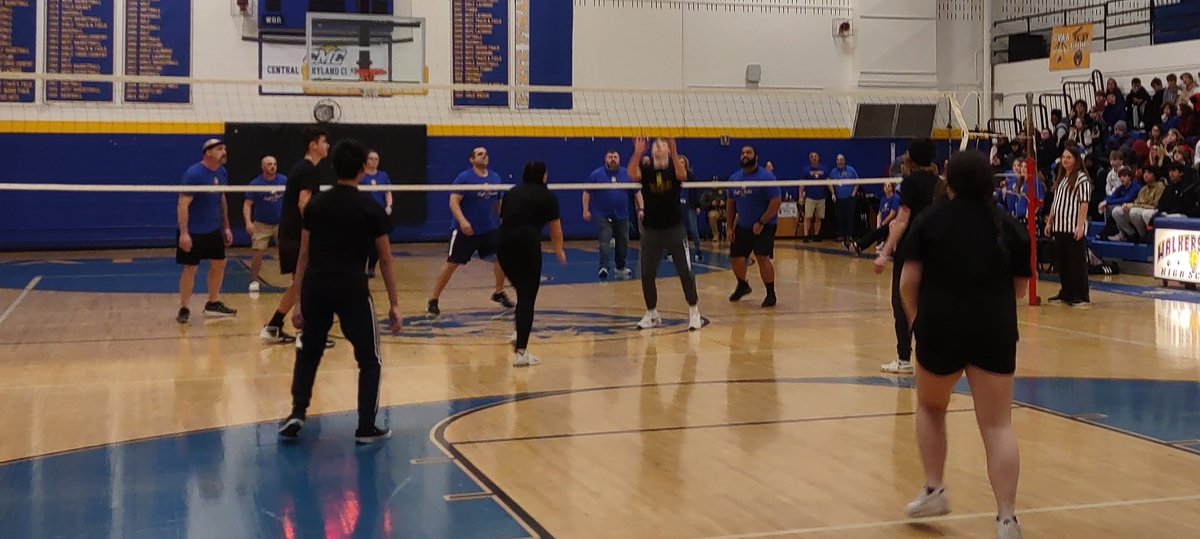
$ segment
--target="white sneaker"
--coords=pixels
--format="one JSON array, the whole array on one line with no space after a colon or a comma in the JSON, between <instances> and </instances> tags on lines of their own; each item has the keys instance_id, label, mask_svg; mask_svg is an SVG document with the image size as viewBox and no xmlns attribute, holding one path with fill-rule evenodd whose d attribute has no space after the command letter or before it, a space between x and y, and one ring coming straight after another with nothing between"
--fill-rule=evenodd
<instances>
[{"instance_id":1,"label":"white sneaker","mask_svg":"<svg viewBox=\"0 0 1200 539\"><path fill-rule=\"evenodd\" d=\"M898 374L913 374L914 369L910 361L904 361L897 359L890 363L881 365L881 371L885 373Z\"/></svg>"},{"instance_id":2,"label":"white sneaker","mask_svg":"<svg viewBox=\"0 0 1200 539\"><path fill-rule=\"evenodd\" d=\"M541 363L539 359L531 354L527 351L515 354L513 364L514 367L524 367L537 365Z\"/></svg>"},{"instance_id":3,"label":"white sneaker","mask_svg":"<svg viewBox=\"0 0 1200 539\"><path fill-rule=\"evenodd\" d=\"M940 516L949 514L951 511L945 492L944 487L933 492L929 492L928 489L922 489L918 496L911 502L905 508L906 515L912 518L923 518Z\"/></svg>"},{"instance_id":4,"label":"white sneaker","mask_svg":"<svg viewBox=\"0 0 1200 539\"><path fill-rule=\"evenodd\" d=\"M637 327L644 330L659 327L663 325L662 317L655 312L648 311L640 321L638 322Z\"/></svg>"},{"instance_id":5,"label":"white sneaker","mask_svg":"<svg viewBox=\"0 0 1200 539\"><path fill-rule=\"evenodd\" d=\"M249 286L249 293L256 294L260 292L260 283L256 281L252 281Z\"/></svg>"},{"instance_id":6,"label":"white sneaker","mask_svg":"<svg viewBox=\"0 0 1200 539\"><path fill-rule=\"evenodd\" d=\"M1013 518L1001 520L997 516L996 527L996 535L997 539L1022 539L1022 535L1020 526L1015 516Z\"/></svg>"},{"instance_id":7,"label":"white sneaker","mask_svg":"<svg viewBox=\"0 0 1200 539\"><path fill-rule=\"evenodd\" d=\"M623 279L632 279L632 270L628 268L623 268L615 271L616 275Z\"/></svg>"},{"instance_id":8,"label":"white sneaker","mask_svg":"<svg viewBox=\"0 0 1200 539\"><path fill-rule=\"evenodd\" d=\"M698 309L698 306L691 306L689 309L689 331L695 331L701 329L703 325L703 320Z\"/></svg>"}]
</instances>

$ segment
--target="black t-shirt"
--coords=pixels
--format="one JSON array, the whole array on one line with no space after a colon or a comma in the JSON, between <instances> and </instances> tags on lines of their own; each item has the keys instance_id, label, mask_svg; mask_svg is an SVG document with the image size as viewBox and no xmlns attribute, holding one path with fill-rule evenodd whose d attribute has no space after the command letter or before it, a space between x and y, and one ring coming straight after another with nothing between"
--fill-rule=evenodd
<instances>
[{"instance_id":1,"label":"black t-shirt","mask_svg":"<svg viewBox=\"0 0 1200 539\"><path fill-rule=\"evenodd\" d=\"M910 211L909 225L901 238L901 242L911 232L912 226L918 216L933 204L935 194L940 178L932 173L922 171L918 171L903 178L900 189L901 204L908 207Z\"/></svg>"},{"instance_id":2,"label":"black t-shirt","mask_svg":"<svg viewBox=\"0 0 1200 539\"><path fill-rule=\"evenodd\" d=\"M509 190L504 196L501 202L501 219L500 230L510 232L523 228L528 228L539 232L545 224L560 218L558 199L544 184L534 184L522 183Z\"/></svg>"},{"instance_id":3,"label":"black t-shirt","mask_svg":"<svg viewBox=\"0 0 1200 539\"><path fill-rule=\"evenodd\" d=\"M302 159L291 169L285 189L279 232L280 237L293 240L298 242L301 234L302 218L299 208L300 190L309 190L312 197L320 193L320 186L335 184L331 163L326 159L315 165L307 159Z\"/></svg>"},{"instance_id":4,"label":"black t-shirt","mask_svg":"<svg viewBox=\"0 0 1200 539\"><path fill-rule=\"evenodd\" d=\"M978 202L951 200L931 208L914 221L900 250L905 261L922 261L923 271L914 330L918 335L959 343L1006 343L1018 339L1015 290L1012 279L1016 276L1031 277L1029 235L1017 222L994 208L981 206Z\"/></svg>"},{"instance_id":5,"label":"black t-shirt","mask_svg":"<svg viewBox=\"0 0 1200 539\"><path fill-rule=\"evenodd\" d=\"M681 182L677 179L674 166L669 166L663 170L657 170L651 165L640 165L642 191L645 205L643 224L645 228L660 230L672 228L682 223L681 197L682 187Z\"/></svg>"},{"instance_id":6,"label":"black t-shirt","mask_svg":"<svg viewBox=\"0 0 1200 539\"><path fill-rule=\"evenodd\" d=\"M391 221L372 196L353 187L337 185L328 191L312 199L306 209L303 221L303 228L309 231L309 254L306 272L314 274L329 275L365 276L369 256L376 252L375 241L378 237L388 235L392 229Z\"/></svg>"}]
</instances>

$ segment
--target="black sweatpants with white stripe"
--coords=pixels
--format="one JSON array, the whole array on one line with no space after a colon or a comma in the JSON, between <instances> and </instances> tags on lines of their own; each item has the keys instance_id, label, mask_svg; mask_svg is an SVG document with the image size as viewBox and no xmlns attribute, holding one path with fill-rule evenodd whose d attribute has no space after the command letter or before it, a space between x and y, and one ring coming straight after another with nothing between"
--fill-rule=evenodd
<instances>
[{"instance_id":1,"label":"black sweatpants with white stripe","mask_svg":"<svg viewBox=\"0 0 1200 539\"><path fill-rule=\"evenodd\" d=\"M352 346L359 369L358 386L358 405L359 427L373 426L378 410L381 374L378 327L366 276L307 274L303 282L300 308L305 322L297 351L292 383L293 413L303 414L310 404L317 371L321 360L334 315L338 317L343 334Z\"/></svg>"}]
</instances>

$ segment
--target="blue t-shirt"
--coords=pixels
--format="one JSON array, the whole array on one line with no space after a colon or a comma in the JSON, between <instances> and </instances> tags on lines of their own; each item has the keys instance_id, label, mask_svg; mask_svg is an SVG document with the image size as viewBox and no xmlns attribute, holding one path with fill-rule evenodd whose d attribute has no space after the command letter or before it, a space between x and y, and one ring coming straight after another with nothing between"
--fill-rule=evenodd
<instances>
[{"instance_id":1,"label":"blue t-shirt","mask_svg":"<svg viewBox=\"0 0 1200 539\"><path fill-rule=\"evenodd\" d=\"M602 189L588 191L590 199L589 210L597 219L611 219L624 220L629 219L629 192L624 190ZM608 184L625 183L630 181L628 176L627 169L619 166L615 172L607 170L603 165L594 170L589 176L588 183Z\"/></svg>"},{"instance_id":2,"label":"blue t-shirt","mask_svg":"<svg viewBox=\"0 0 1200 539\"><path fill-rule=\"evenodd\" d=\"M800 180L824 180L828 179L828 174L825 168L820 166L814 167L807 165L802 169ZM806 198L817 200L822 200L826 199L829 193L829 188L823 184L818 186L808 186L804 188Z\"/></svg>"},{"instance_id":3,"label":"blue t-shirt","mask_svg":"<svg viewBox=\"0 0 1200 539\"><path fill-rule=\"evenodd\" d=\"M858 179L859 177L854 167L848 165L844 170L835 167L829 173L829 179ZM854 191L857 186L853 185L834 185L835 193L838 199L847 199L852 196Z\"/></svg>"},{"instance_id":4,"label":"blue t-shirt","mask_svg":"<svg viewBox=\"0 0 1200 539\"><path fill-rule=\"evenodd\" d=\"M500 191L491 191L473 190L459 193L463 196L461 207L464 216L471 225L475 235L485 234L499 228L499 218L496 205L500 198ZM487 184L500 185L502 181L499 175L493 171L489 171L487 178L478 176L472 168L468 168L457 176L453 183L455 185L480 185ZM458 230L459 225L456 219L453 224L453 230Z\"/></svg>"},{"instance_id":5,"label":"blue t-shirt","mask_svg":"<svg viewBox=\"0 0 1200 539\"><path fill-rule=\"evenodd\" d=\"M213 192L192 193L193 199L188 209L188 234L207 234L221 229L223 222L221 206L222 194ZM228 179L225 167L220 167L214 171L207 168L203 163L199 162L188 168L182 179L182 184L198 186L211 185L228 185Z\"/></svg>"},{"instance_id":6,"label":"blue t-shirt","mask_svg":"<svg viewBox=\"0 0 1200 539\"><path fill-rule=\"evenodd\" d=\"M254 222L272 225L280 224L284 200L284 190L274 192L255 192L247 194L247 199L252 201L252 218ZM250 182L250 186L275 186L284 187L287 183L287 176L278 173L273 181L266 181L261 174Z\"/></svg>"},{"instance_id":7,"label":"blue t-shirt","mask_svg":"<svg viewBox=\"0 0 1200 539\"><path fill-rule=\"evenodd\" d=\"M727 189L727 196L735 202L737 226L743 228L752 229L768 208L773 199L782 197L781 188L772 186L770 187L737 187ZM751 174L746 174L741 170L734 172L727 181L733 182L740 181L776 181L776 177L770 172L759 166ZM771 219L768 224L777 224L777 216Z\"/></svg>"},{"instance_id":8,"label":"blue t-shirt","mask_svg":"<svg viewBox=\"0 0 1200 539\"><path fill-rule=\"evenodd\" d=\"M390 185L391 181L387 173L379 169L375 174L365 174L359 185ZM386 191L370 191L369 193L382 207L386 208Z\"/></svg>"},{"instance_id":9,"label":"blue t-shirt","mask_svg":"<svg viewBox=\"0 0 1200 539\"><path fill-rule=\"evenodd\" d=\"M890 197L886 196L881 198L880 209L880 218L886 220L891 213L897 211L901 203L899 194L894 192Z\"/></svg>"}]
</instances>

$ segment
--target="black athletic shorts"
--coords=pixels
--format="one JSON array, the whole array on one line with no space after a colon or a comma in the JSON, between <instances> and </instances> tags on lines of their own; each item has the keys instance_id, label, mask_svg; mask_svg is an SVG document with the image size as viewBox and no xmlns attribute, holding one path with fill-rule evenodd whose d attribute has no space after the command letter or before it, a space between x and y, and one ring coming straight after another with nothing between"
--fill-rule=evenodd
<instances>
[{"instance_id":1,"label":"black athletic shorts","mask_svg":"<svg viewBox=\"0 0 1200 539\"><path fill-rule=\"evenodd\" d=\"M995 374L1010 375L1015 372L1016 362L1016 341L984 343L978 342L959 342L935 336L922 336L918 334L916 338L916 350L917 360L924 369L936 375L944 376L954 374L971 365Z\"/></svg>"},{"instance_id":2,"label":"black athletic shorts","mask_svg":"<svg viewBox=\"0 0 1200 539\"><path fill-rule=\"evenodd\" d=\"M734 239L730 247L730 257L735 258L744 258L751 255L773 257L777 225L768 224L763 226L762 232L756 236L751 230L737 225L735 229Z\"/></svg>"},{"instance_id":3,"label":"black athletic shorts","mask_svg":"<svg viewBox=\"0 0 1200 539\"><path fill-rule=\"evenodd\" d=\"M226 259L223 232L219 229L213 232L202 234L191 234L193 245L189 252L182 251L177 244L181 234L177 231L176 237L176 263L187 266L196 266L203 260L222 260Z\"/></svg>"},{"instance_id":4,"label":"black athletic shorts","mask_svg":"<svg viewBox=\"0 0 1200 539\"><path fill-rule=\"evenodd\" d=\"M280 273L284 275L294 274L297 267L301 243L299 239L286 238L281 236L278 239Z\"/></svg>"},{"instance_id":5,"label":"black athletic shorts","mask_svg":"<svg viewBox=\"0 0 1200 539\"><path fill-rule=\"evenodd\" d=\"M468 263L473 255L477 253L481 259L493 258L498 251L499 231L495 230L482 234L468 236L456 229L451 236L448 261L455 264L464 265Z\"/></svg>"}]
</instances>

